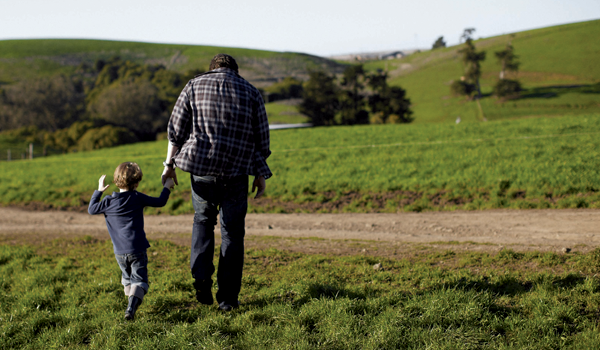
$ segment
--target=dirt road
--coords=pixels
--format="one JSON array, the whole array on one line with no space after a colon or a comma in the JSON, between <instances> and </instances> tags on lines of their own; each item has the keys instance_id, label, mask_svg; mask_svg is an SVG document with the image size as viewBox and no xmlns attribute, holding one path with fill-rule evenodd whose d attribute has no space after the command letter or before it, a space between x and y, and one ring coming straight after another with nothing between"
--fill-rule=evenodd
<instances>
[{"instance_id":1,"label":"dirt road","mask_svg":"<svg viewBox=\"0 0 600 350\"><path fill-rule=\"evenodd\" d=\"M563 248L570 248L574 251L585 252L600 246L600 210L504 210L461 212L441 212L382 214L248 214L246 222L248 248L275 248L301 252L326 253L341 255L363 253L381 256L398 256L419 250L442 249L486 251L498 251L504 247L520 251L527 250L537 250L561 252ZM84 213L60 211L29 211L6 207L0 209L0 243L35 243L57 238L70 238L87 235L100 239L109 239L103 216L91 216ZM167 239L182 245L189 245L193 219L193 215L176 216L145 216L145 228L149 239Z\"/></svg>"}]
</instances>

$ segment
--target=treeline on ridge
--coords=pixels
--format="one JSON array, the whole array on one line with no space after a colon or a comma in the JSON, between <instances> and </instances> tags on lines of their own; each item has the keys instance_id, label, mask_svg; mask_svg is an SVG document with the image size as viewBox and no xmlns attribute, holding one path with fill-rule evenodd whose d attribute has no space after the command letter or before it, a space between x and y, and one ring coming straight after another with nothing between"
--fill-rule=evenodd
<instances>
[{"instance_id":1,"label":"treeline on ridge","mask_svg":"<svg viewBox=\"0 0 600 350\"><path fill-rule=\"evenodd\" d=\"M23 140L43 147L44 153L59 153L90 150L130 143L155 140L164 134L172 108L185 84L203 70L199 69L181 73L167 69L162 65L140 64L114 57L107 60L98 60L93 64L81 63L72 75L57 75L22 81L9 85L0 86L0 129L3 135L14 140ZM310 71L308 81L304 82L293 77L288 77L261 90L266 102L290 99L300 99L299 112L306 115L313 125L345 125L379 123L406 123L412 121L410 102L402 88L388 85L386 71L366 72L362 65L351 65L339 76L323 71Z\"/></svg>"},{"instance_id":2,"label":"treeline on ridge","mask_svg":"<svg viewBox=\"0 0 600 350\"><path fill-rule=\"evenodd\" d=\"M141 141L155 140L158 133L165 131L170 112L181 90L188 81L202 70L193 70L182 74L168 69L161 65L143 65L115 57L108 60L97 60L94 65L82 63L72 76L59 75L23 81L8 86L0 87L0 130L12 130L11 134L26 136L29 140L63 152L94 149Z\"/></svg>"}]
</instances>

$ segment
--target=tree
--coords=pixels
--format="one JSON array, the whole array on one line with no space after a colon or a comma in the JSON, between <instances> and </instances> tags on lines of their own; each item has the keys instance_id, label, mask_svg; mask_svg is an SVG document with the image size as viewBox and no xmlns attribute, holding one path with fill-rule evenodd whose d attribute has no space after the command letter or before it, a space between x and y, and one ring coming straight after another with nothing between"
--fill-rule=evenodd
<instances>
[{"instance_id":1,"label":"tree","mask_svg":"<svg viewBox=\"0 0 600 350\"><path fill-rule=\"evenodd\" d=\"M514 54L514 49L509 40L504 50L495 52L495 54L501 66L501 70L499 76L500 79L505 79L506 73L508 71L517 72L520 64L516 59L519 57Z\"/></svg>"},{"instance_id":2,"label":"tree","mask_svg":"<svg viewBox=\"0 0 600 350\"><path fill-rule=\"evenodd\" d=\"M365 72L362 65L353 65L345 69L340 83L342 90L340 94L340 104L341 124L347 125L360 124L369 124L369 115L365 108L365 96L364 92Z\"/></svg>"},{"instance_id":3,"label":"tree","mask_svg":"<svg viewBox=\"0 0 600 350\"><path fill-rule=\"evenodd\" d=\"M473 84L478 94L478 98L482 97L481 96L481 90L479 82L481 75L481 67L480 62L486 59L486 52L482 51L478 52L474 46L472 38L468 37L466 40L464 48L458 51L461 55L461 59L463 63L464 69L464 82L468 84Z\"/></svg>"},{"instance_id":4,"label":"tree","mask_svg":"<svg viewBox=\"0 0 600 350\"><path fill-rule=\"evenodd\" d=\"M497 96L503 98L508 98L517 96L520 91L522 90L522 86L518 80L503 79L499 79L494 88L493 94Z\"/></svg>"},{"instance_id":5,"label":"tree","mask_svg":"<svg viewBox=\"0 0 600 350\"><path fill-rule=\"evenodd\" d=\"M469 39L472 39L472 34L477 30L474 28L465 28L459 40L459 44L460 43Z\"/></svg>"},{"instance_id":6,"label":"tree","mask_svg":"<svg viewBox=\"0 0 600 350\"><path fill-rule=\"evenodd\" d=\"M520 64L517 60L517 56L514 53L514 49L511 43L511 39L515 37L512 34L504 50L495 52L496 57L501 66L501 68L498 81L494 87L494 95L504 98L509 98L518 95L518 92L522 90L521 83L517 80L506 79L506 72L508 71L517 72Z\"/></svg>"},{"instance_id":7,"label":"tree","mask_svg":"<svg viewBox=\"0 0 600 350\"><path fill-rule=\"evenodd\" d=\"M140 140L154 140L156 132L165 128L168 120L168 114L172 109L183 87L187 82L186 78L197 71L182 74L168 70L162 65L143 65L115 57L105 62L101 61L96 62L97 75L93 88L87 96L87 107L88 113L91 117L116 126L125 127L134 132Z\"/></svg>"},{"instance_id":8,"label":"tree","mask_svg":"<svg viewBox=\"0 0 600 350\"><path fill-rule=\"evenodd\" d=\"M335 78L322 71L311 71L309 74L309 80L305 83L303 93L303 100L298 107L299 112L306 115L310 120L312 124L316 126L329 125L333 125L335 122L334 118L339 108L339 90L335 83Z\"/></svg>"},{"instance_id":9,"label":"tree","mask_svg":"<svg viewBox=\"0 0 600 350\"><path fill-rule=\"evenodd\" d=\"M377 124L394 123L408 123L413 120L410 108L411 102L406 96L406 91L400 87L390 87L387 82L387 73L381 71L369 76L368 83L373 93L368 97L368 102L371 112L371 123Z\"/></svg>"},{"instance_id":10,"label":"tree","mask_svg":"<svg viewBox=\"0 0 600 350\"><path fill-rule=\"evenodd\" d=\"M285 77L282 81L275 83L268 87L264 89L267 94L266 102L270 102L287 99L297 98L301 98L303 89L301 81L293 77Z\"/></svg>"},{"instance_id":11,"label":"tree","mask_svg":"<svg viewBox=\"0 0 600 350\"><path fill-rule=\"evenodd\" d=\"M124 127L133 132L142 140L153 140L157 131L166 129L168 118L166 111L162 105L159 95L158 89L148 81L143 79L120 81L103 90L92 103L88 106L88 110L92 118L101 120L112 125Z\"/></svg>"},{"instance_id":12,"label":"tree","mask_svg":"<svg viewBox=\"0 0 600 350\"><path fill-rule=\"evenodd\" d=\"M440 36L434 43L432 47L432 49L434 49L446 47L446 43L443 39L443 36Z\"/></svg>"},{"instance_id":13,"label":"tree","mask_svg":"<svg viewBox=\"0 0 600 350\"><path fill-rule=\"evenodd\" d=\"M70 78L62 75L30 81L22 81L6 88L3 94L1 103L2 115L0 129L14 129L26 126L35 126L43 130L54 131L66 127L79 118L84 109L84 94L82 86L76 83Z\"/></svg>"}]
</instances>

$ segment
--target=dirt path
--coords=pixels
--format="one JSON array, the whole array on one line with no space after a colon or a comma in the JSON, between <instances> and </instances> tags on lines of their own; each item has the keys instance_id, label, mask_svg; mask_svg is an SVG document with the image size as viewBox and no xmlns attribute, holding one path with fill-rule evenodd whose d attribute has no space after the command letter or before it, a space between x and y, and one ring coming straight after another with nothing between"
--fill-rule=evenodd
<instances>
[{"instance_id":1,"label":"dirt path","mask_svg":"<svg viewBox=\"0 0 600 350\"><path fill-rule=\"evenodd\" d=\"M444 249L486 251L498 251L504 247L516 250L536 250L560 252L567 247L575 251L585 252L600 246L600 210L586 210L504 210L461 212L440 212L385 214L248 214L246 222L248 248L275 248L301 252L328 253L341 255L363 253L379 256L398 256L419 250ZM29 211L6 207L0 209L0 243L37 243L56 238L70 238L87 235L100 239L108 239L104 218L76 212L54 211ZM149 239L167 239L182 245L189 245L193 219L193 215L176 216L145 216L145 226Z\"/></svg>"}]
</instances>

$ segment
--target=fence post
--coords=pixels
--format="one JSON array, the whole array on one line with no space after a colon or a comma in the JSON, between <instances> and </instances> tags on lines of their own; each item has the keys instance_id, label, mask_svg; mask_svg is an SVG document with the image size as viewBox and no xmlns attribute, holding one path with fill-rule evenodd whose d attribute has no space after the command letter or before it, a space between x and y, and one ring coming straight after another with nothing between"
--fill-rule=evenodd
<instances>
[{"instance_id":1,"label":"fence post","mask_svg":"<svg viewBox=\"0 0 600 350\"><path fill-rule=\"evenodd\" d=\"M11 161L11 151L9 148L7 151L7 161Z\"/></svg>"},{"instance_id":2,"label":"fence post","mask_svg":"<svg viewBox=\"0 0 600 350\"><path fill-rule=\"evenodd\" d=\"M30 143L29 146L29 159L32 160L33 158L33 143Z\"/></svg>"}]
</instances>

